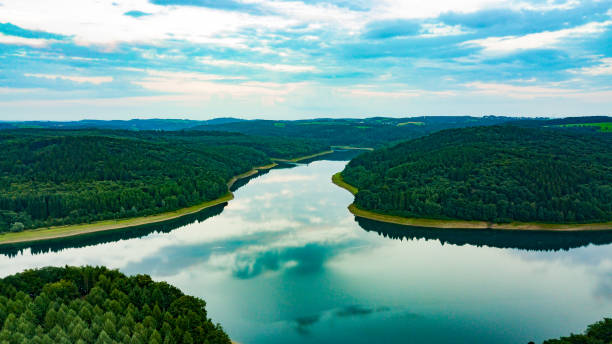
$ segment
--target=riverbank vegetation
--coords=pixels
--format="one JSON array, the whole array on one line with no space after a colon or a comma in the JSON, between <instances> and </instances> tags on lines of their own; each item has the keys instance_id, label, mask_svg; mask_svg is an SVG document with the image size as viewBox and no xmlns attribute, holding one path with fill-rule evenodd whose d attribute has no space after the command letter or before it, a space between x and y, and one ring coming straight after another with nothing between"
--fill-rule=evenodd
<instances>
[{"instance_id":1,"label":"riverbank vegetation","mask_svg":"<svg viewBox=\"0 0 612 344\"><path fill-rule=\"evenodd\" d=\"M105 220L148 216L197 205L223 197L228 191L228 182L235 176L247 172L257 166L270 165L273 158L291 159L329 149L323 144L301 139L248 136L234 133L206 132L139 132L104 130L53 130L25 129L21 130L7 130L0 132L0 232L19 232L26 229L84 223Z\"/></svg>"},{"instance_id":2,"label":"riverbank vegetation","mask_svg":"<svg viewBox=\"0 0 612 344\"><path fill-rule=\"evenodd\" d=\"M204 300L183 294L180 290L164 282L154 282L147 274L128 277L115 270L88 266L59 268L51 267L27 271L0 279L0 341L4 343L146 343L231 343L230 339L219 324L214 324L207 316Z\"/></svg>"},{"instance_id":3,"label":"riverbank vegetation","mask_svg":"<svg viewBox=\"0 0 612 344\"><path fill-rule=\"evenodd\" d=\"M542 128L523 128L506 125L448 130L361 155L351 161L342 173L343 180L358 189L354 203L358 208L384 214L413 218L475 220L499 223L513 222L576 223L607 222L612 221L612 150L612 136L573 132Z\"/></svg>"}]
</instances>

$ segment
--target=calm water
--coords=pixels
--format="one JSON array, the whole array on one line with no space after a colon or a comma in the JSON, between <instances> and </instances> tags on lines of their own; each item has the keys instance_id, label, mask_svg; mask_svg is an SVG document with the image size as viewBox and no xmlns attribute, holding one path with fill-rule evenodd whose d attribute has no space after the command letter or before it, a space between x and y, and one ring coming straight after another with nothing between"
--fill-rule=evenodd
<instances>
[{"instance_id":1,"label":"calm water","mask_svg":"<svg viewBox=\"0 0 612 344\"><path fill-rule=\"evenodd\" d=\"M373 343L522 343L582 331L586 325L612 313L612 234L511 233L490 231L410 229L355 219L346 209L353 196L330 183L331 175L343 169L344 161L316 161L307 165L273 170L252 180L235 192L235 200L191 217L166 224L0 250L0 271L3 276L29 268L51 265L105 265L129 274L146 273L180 287L184 292L205 298L210 317L222 324L234 340L243 343Z\"/></svg>"}]
</instances>

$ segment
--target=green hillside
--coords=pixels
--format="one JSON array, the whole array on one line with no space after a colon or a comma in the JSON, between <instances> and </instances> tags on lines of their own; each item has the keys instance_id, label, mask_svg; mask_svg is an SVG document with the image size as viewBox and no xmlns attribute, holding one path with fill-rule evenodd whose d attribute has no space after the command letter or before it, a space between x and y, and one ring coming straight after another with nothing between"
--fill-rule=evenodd
<instances>
[{"instance_id":1,"label":"green hillside","mask_svg":"<svg viewBox=\"0 0 612 344\"><path fill-rule=\"evenodd\" d=\"M557 223L606 222L612 219L612 136L548 129L522 128L511 126L493 126L448 130L361 155L350 162L342 173L344 181L358 188L355 203L359 208L396 216L442 219L476 220L496 222L546 222Z\"/></svg>"},{"instance_id":2,"label":"green hillside","mask_svg":"<svg viewBox=\"0 0 612 344\"><path fill-rule=\"evenodd\" d=\"M195 205L221 197L228 192L227 183L232 177L258 166L270 164L272 158L293 158L326 150L327 146L306 140L282 138L251 137L239 134L212 132L154 132L55 130L24 129L0 131L0 232L11 231L16 232L31 228L93 222L100 220L145 216Z\"/></svg>"}]
</instances>

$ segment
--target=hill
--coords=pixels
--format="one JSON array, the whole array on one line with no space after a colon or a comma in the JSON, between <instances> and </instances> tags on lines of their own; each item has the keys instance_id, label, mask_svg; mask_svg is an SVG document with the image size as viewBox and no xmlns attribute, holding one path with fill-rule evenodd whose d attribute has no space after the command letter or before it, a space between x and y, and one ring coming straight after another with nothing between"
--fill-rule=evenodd
<instances>
[{"instance_id":1,"label":"hill","mask_svg":"<svg viewBox=\"0 0 612 344\"><path fill-rule=\"evenodd\" d=\"M422 116L420 117L398 118L377 117L361 119L331 119L321 118L309 120L283 121L259 120L245 121L213 125L195 126L189 130L211 130L237 132L252 135L258 135L312 139L322 142L328 145L365 147L378 147L383 145L423 136L443 129L500 124L517 118L489 116L481 117L459 116Z\"/></svg>"},{"instance_id":2,"label":"hill","mask_svg":"<svg viewBox=\"0 0 612 344\"><path fill-rule=\"evenodd\" d=\"M36 128L53 129L107 129L130 130L161 130L168 131L181 130L200 125L210 125L223 124L242 121L239 119L228 117L200 121L180 119L142 119L120 120L91 120L69 121L33 121L11 122L0 122L0 129Z\"/></svg>"},{"instance_id":3,"label":"hill","mask_svg":"<svg viewBox=\"0 0 612 344\"><path fill-rule=\"evenodd\" d=\"M271 158L293 158L327 150L328 146L300 139L253 137L232 133L206 132L149 132L82 130L56 130L25 129L0 131L0 232L17 232L31 228L93 222L100 220L145 216L191 206L216 199L228 193L228 181L237 175L247 172L254 167L272 164Z\"/></svg>"},{"instance_id":4,"label":"hill","mask_svg":"<svg viewBox=\"0 0 612 344\"><path fill-rule=\"evenodd\" d=\"M571 223L604 222L612 220L612 136L573 132L543 128L524 128L506 125L448 130L361 155L351 161L342 173L344 181L358 188L355 203L358 208L385 214L414 218L475 220L502 223L516 221L526 222Z\"/></svg>"},{"instance_id":5,"label":"hill","mask_svg":"<svg viewBox=\"0 0 612 344\"><path fill-rule=\"evenodd\" d=\"M164 282L154 282L147 274L128 277L115 270L109 270L103 267L50 267L30 270L0 279L0 341L4 343L208 343L231 343L230 339L220 326L209 319L205 308L206 304L203 300L183 294L180 290Z\"/></svg>"}]
</instances>

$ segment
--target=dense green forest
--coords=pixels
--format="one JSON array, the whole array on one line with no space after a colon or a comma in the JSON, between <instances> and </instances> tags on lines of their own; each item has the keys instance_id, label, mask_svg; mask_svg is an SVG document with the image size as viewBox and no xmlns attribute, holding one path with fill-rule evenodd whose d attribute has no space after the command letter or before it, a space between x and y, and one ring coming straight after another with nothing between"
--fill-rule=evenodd
<instances>
[{"instance_id":1,"label":"dense green forest","mask_svg":"<svg viewBox=\"0 0 612 344\"><path fill-rule=\"evenodd\" d=\"M612 221L612 136L606 134L569 132L564 130L541 128L524 128L508 125L448 130L361 155L351 161L342 173L344 180L359 189L354 203L360 208L398 216L449 219L480 220L495 222L532 221L559 223Z\"/></svg>"},{"instance_id":2,"label":"dense green forest","mask_svg":"<svg viewBox=\"0 0 612 344\"><path fill-rule=\"evenodd\" d=\"M180 132L92 130L55 130L24 129L0 131L0 232L14 231L45 226L84 223L100 220L149 215L193 205L218 198L228 192L227 183L233 176L247 171L254 167L271 163L271 157L291 158L310 154L328 149L325 145L307 140L269 137L252 137L234 133L206 132Z\"/></svg>"},{"instance_id":3,"label":"dense green forest","mask_svg":"<svg viewBox=\"0 0 612 344\"><path fill-rule=\"evenodd\" d=\"M278 136L285 137L297 137L317 140L326 144L341 146L345 145L363 147L378 147L383 145L423 136L433 132L445 129L484 125L493 125L508 122L517 118L489 116L481 117L459 116L424 116L420 117L398 118L377 117L361 119L326 119L322 118L309 120L283 121L260 120L219 123L208 125L196 126L191 130L214 130L236 132L252 135Z\"/></svg>"},{"instance_id":4,"label":"dense green forest","mask_svg":"<svg viewBox=\"0 0 612 344\"><path fill-rule=\"evenodd\" d=\"M231 343L230 339L220 326L208 319L204 300L183 294L180 290L164 282L154 282L147 274L127 277L116 270L109 270L103 267L50 267L30 270L0 279L0 342L13 344L30 343L94 343L98 344L127 343L155 343L159 344L182 343Z\"/></svg>"},{"instance_id":5,"label":"dense green forest","mask_svg":"<svg viewBox=\"0 0 612 344\"><path fill-rule=\"evenodd\" d=\"M543 344L607 344L612 343L612 319L608 318L604 318L604 319L588 326L586 330L583 334L572 334L567 337L562 337L558 339L550 339L543 342Z\"/></svg>"}]
</instances>

